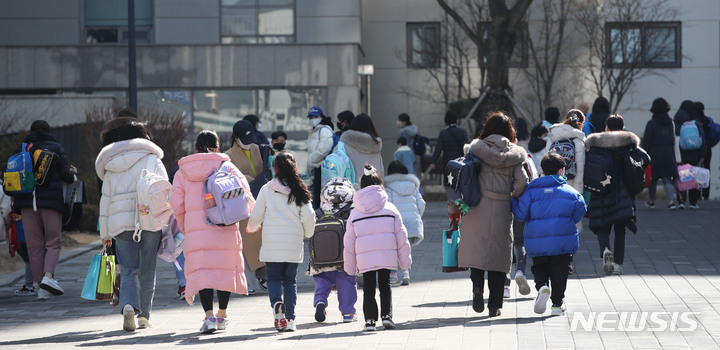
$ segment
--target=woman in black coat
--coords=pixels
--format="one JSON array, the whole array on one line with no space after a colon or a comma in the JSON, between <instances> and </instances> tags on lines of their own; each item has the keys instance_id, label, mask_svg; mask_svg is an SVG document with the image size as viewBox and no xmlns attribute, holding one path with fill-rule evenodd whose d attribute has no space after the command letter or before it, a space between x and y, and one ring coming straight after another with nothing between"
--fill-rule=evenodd
<instances>
[{"instance_id":1,"label":"woman in black coat","mask_svg":"<svg viewBox=\"0 0 720 350\"><path fill-rule=\"evenodd\" d=\"M464 156L463 148L465 144L469 143L467 133L464 129L457 126L457 121L458 117L456 113L451 111L446 112L444 121L446 126L439 134L438 141L433 154L430 169L434 169L436 163L442 154L443 156L442 169L443 171L449 161Z\"/></svg>"},{"instance_id":2,"label":"woman in black coat","mask_svg":"<svg viewBox=\"0 0 720 350\"><path fill-rule=\"evenodd\" d=\"M656 98L653 102L650 110L653 114L651 119L647 122L642 141L642 148L646 150L651 158L652 181L649 187L649 201L645 204L650 208L654 208L656 191L658 180L662 179L667 194L669 199L668 209L673 210L677 208L673 200L674 194L674 180L677 176L677 161L675 157L675 138L673 121L668 114L670 107L669 103L663 98Z\"/></svg>"}]
</instances>

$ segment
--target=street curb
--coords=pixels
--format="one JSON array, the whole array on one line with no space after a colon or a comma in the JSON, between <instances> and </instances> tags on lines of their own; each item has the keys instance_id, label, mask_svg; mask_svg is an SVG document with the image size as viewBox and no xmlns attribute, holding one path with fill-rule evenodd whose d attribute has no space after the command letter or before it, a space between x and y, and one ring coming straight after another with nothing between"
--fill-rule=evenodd
<instances>
[{"instance_id":1,"label":"street curb","mask_svg":"<svg viewBox=\"0 0 720 350\"><path fill-rule=\"evenodd\" d=\"M102 247L102 243L99 239L98 241L79 247L67 252L61 253L58 262L60 264L66 261L74 258L84 254L92 250L98 250ZM0 277L0 287L5 287L13 285L19 281L24 278L25 268L22 268L18 270Z\"/></svg>"}]
</instances>

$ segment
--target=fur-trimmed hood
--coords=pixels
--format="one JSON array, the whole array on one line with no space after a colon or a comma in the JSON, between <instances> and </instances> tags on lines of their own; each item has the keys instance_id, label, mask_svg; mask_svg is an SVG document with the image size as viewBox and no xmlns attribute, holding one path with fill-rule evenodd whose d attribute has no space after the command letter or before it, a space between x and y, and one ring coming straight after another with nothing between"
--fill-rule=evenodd
<instances>
[{"instance_id":1,"label":"fur-trimmed hood","mask_svg":"<svg viewBox=\"0 0 720 350\"><path fill-rule=\"evenodd\" d=\"M129 124L134 121L137 121L137 119L132 117L120 117L114 118L109 120L104 123L101 132L101 140L105 140L106 137L110 131L121 128Z\"/></svg>"},{"instance_id":2,"label":"fur-trimmed hood","mask_svg":"<svg viewBox=\"0 0 720 350\"><path fill-rule=\"evenodd\" d=\"M154 154L161 160L164 154L163 150L149 140L137 138L135 139L116 142L104 147L100 152L95 163L96 171L99 178L103 179L106 170L114 172L121 172L131 168L135 163L150 154Z\"/></svg>"},{"instance_id":3,"label":"fur-trimmed hood","mask_svg":"<svg viewBox=\"0 0 720 350\"><path fill-rule=\"evenodd\" d=\"M485 139L480 140L478 139L474 140L470 143L469 148L483 163L495 168L510 167L524 162L527 157L527 151L521 147L513 143L508 139L498 134L488 135ZM467 150L469 145L465 145L465 153Z\"/></svg>"},{"instance_id":4,"label":"fur-trimmed hood","mask_svg":"<svg viewBox=\"0 0 720 350\"><path fill-rule=\"evenodd\" d=\"M353 130L346 130L341 136L340 142L341 141L352 147L362 153L368 154L372 154L381 152L382 148L382 142L381 138L376 140L380 142L375 142L370 134Z\"/></svg>"},{"instance_id":5,"label":"fur-trimmed hood","mask_svg":"<svg viewBox=\"0 0 720 350\"><path fill-rule=\"evenodd\" d=\"M631 146L639 147L641 139L635 134L628 131L606 131L608 132L594 133L588 136L585 143L586 147L586 151L594 147L599 148L608 148L606 149L618 148L633 145Z\"/></svg>"}]
</instances>

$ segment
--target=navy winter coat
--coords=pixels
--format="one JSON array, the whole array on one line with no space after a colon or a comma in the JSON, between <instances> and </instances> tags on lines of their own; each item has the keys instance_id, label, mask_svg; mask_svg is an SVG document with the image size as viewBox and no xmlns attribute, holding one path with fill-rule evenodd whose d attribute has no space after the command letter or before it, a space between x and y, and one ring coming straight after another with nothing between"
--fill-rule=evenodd
<instances>
[{"instance_id":1,"label":"navy winter coat","mask_svg":"<svg viewBox=\"0 0 720 350\"><path fill-rule=\"evenodd\" d=\"M513 213L518 221L525 222L524 233L525 249L529 257L552 256L577 253L579 245L578 234L576 223L580 222L586 212L586 206L582 196L577 191L567 184L564 178L555 175L541 177L531 181L520 198L513 201Z\"/></svg>"},{"instance_id":2,"label":"navy winter coat","mask_svg":"<svg viewBox=\"0 0 720 350\"><path fill-rule=\"evenodd\" d=\"M464 129L459 127L455 124L451 124L444 129L439 133L438 140L432 159L432 164L435 164L440 157L441 153L443 154L443 167L439 170L443 170L449 161L460 157L464 156L463 148L465 144L469 143L467 133Z\"/></svg>"},{"instance_id":3,"label":"navy winter coat","mask_svg":"<svg viewBox=\"0 0 720 350\"><path fill-rule=\"evenodd\" d=\"M54 152L58 157L54 160L49 174L44 185L36 187L35 194L37 208L51 209L56 210L62 213L64 202L64 194L62 188L63 181L69 184L74 182L74 175L70 170L70 166L64 148L50 135L31 132L24 140L25 143L32 143L40 148ZM33 208L33 194L27 195L18 195L15 199L17 207L22 208ZM20 152L20 146L18 146L13 153Z\"/></svg>"}]
</instances>

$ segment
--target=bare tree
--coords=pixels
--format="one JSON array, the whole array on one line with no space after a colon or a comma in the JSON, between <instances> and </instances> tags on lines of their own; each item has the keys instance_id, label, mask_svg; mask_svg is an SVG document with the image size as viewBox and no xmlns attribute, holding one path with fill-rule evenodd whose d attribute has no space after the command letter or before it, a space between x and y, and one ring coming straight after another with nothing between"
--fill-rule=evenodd
<instances>
[{"instance_id":1,"label":"bare tree","mask_svg":"<svg viewBox=\"0 0 720 350\"><path fill-rule=\"evenodd\" d=\"M668 0L586 0L579 3L575 14L590 54L581 59L586 61L581 64L587 71L598 95L608 97L612 110L616 111L621 102L635 81L644 77L653 75L664 76L660 71L646 68L648 63L666 60L669 53L663 47L676 33L666 30L643 30L639 23L646 22L673 21L677 16L679 10L670 6Z\"/></svg>"},{"instance_id":2,"label":"bare tree","mask_svg":"<svg viewBox=\"0 0 720 350\"><path fill-rule=\"evenodd\" d=\"M569 15L575 0L542 0L542 22L530 31L528 37L528 45L531 61L530 66L524 70L526 76L529 81L538 103L539 111L542 111L553 104L557 91L555 84L559 66L567 61L562 58L568 55L564 50L568 35L566 31Z\"/></svg>"}]
</instances>

